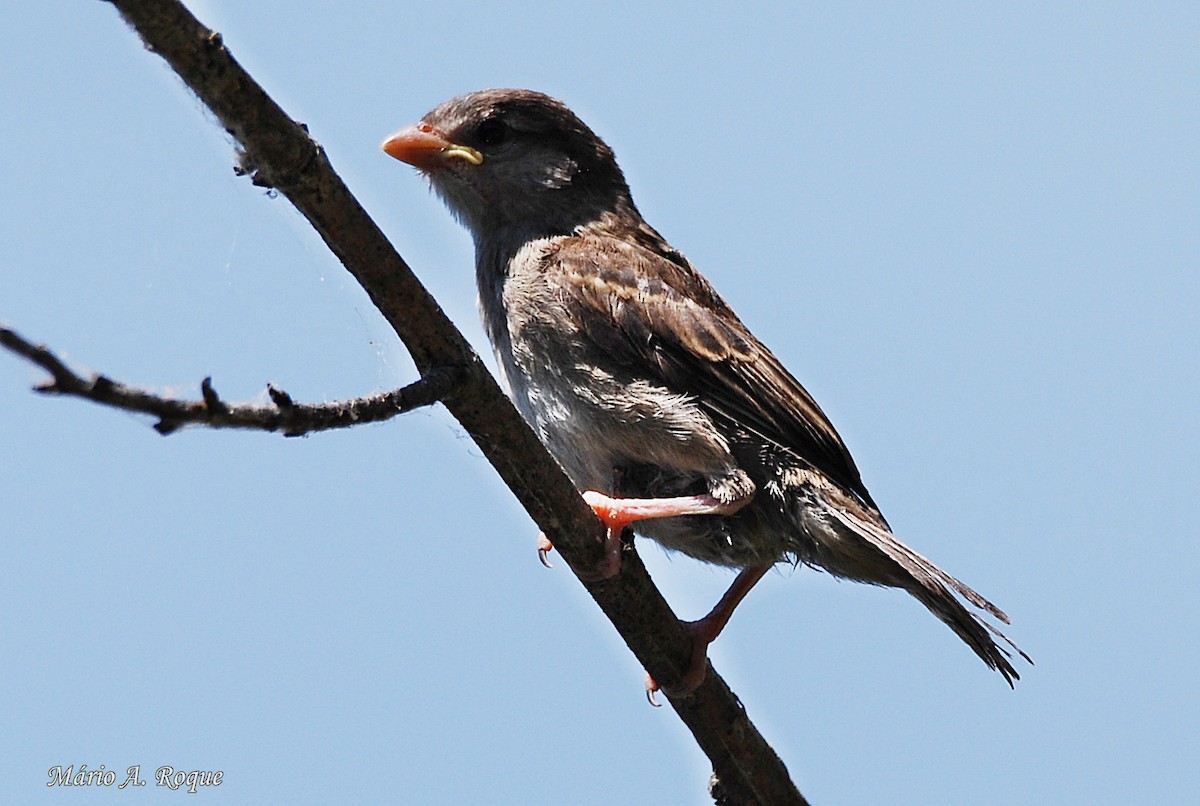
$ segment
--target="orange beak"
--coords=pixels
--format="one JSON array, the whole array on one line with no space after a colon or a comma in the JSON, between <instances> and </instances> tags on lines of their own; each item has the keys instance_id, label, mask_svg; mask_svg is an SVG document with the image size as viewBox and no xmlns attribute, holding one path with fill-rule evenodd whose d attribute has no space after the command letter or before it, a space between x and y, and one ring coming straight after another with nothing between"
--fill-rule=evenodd
<instances>
[{"instance_id":1,"label":"orange beak","mask_svg":"<svg viewBox=\"0 0 1200 806\"><path fill-rule=\"evenodd\" d=\"M458 158L475 165L481 164L484 158L478 151L470 147L453 143L428 124L421 122L407 127L393 134L384 141L381 147L384 152L425 172L436 170L442 167L450 160Z\"/></svg>"}]
</instances>

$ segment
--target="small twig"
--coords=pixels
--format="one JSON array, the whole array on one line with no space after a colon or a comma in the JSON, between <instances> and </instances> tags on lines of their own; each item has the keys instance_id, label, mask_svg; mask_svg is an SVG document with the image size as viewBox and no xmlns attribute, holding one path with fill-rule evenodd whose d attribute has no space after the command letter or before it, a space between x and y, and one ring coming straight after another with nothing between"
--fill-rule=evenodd
<instances>
[{"instance_id":1,"label":"small twig","mask_svg":"<svg viewBox=\"0 0 1200 806\"><path fill-rule=\"evenodd\" d=\"M192 424L215 428L236 428L280 432L287 436L299 436L315 432L386 420L399 414L439 402L451 394L464 375L459 368L443 367L431 369L418 381L390 392L321 404L296 404L286 392L268 384L267 390L273 405L230 404L220 399L207 376L201 383L202 400L183 400L162 396L96 374L86 378L75 372L46 347L31 343L11 329L0 326L0 344L48 371L53 378L36 386L37 392L82 398L123 410L149 414L159 418L154 427L161 435L171 434L183 426Z\"/></svg>"}]
</instances>

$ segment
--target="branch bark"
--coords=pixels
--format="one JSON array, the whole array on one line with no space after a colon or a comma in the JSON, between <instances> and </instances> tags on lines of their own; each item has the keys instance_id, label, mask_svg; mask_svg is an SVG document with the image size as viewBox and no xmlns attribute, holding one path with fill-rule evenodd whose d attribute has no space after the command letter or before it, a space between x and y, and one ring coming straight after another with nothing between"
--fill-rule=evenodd
<instances>
[{"instance_id":1,"label":"branch bark","mask_svg":"<svg viewBox=\"0 0 1200 806\"><path fill-rule=\"evenodd\" d=\"M288 198L311 223L346 269L357 279L411 353L423 378L450 369L461 379L442 401L479 447L560 554L575 569L592 569L601 557L603 527L497 385L475 353L335 173L323 149L309 136L306 128L289 118L231 56L218 34L201 25L177 0L109 0L139 35L148 49L164 58L242 147L241 166L256 185L273 188ZM710 664L705 682L689 697L668 700L713 764L712 794L722 804L806 804L780 760L749 719L741 703ZM667 688L681 677L689 654L689 640L632 547L627 545L620 575L606 581L581 581L647 671Z\"/></svg>"},{"instance_id":2,"label":"branch bark","mask_svg":"<svg viewBox=\"0 0 1200 806\"><path fill-rule=\"evenodd\" d=\"M168 435L187 425L280 432L289 437L381 421L444 400L460 380L460 373L451 368L437 368L429 371L419 380L402 388L379 394L318 404L297 404L288 393L270 384L267 389L273 405L231 404L222 400L213 387L210 376L201 380L201 400L185 400L159 395L95 373L88 379L75 372L47 347L33 344L10 328L0 326L0 345L44 368L51 374L51 380L34 387L38 393L76 397L130 412L149 414L159 419L153 426L160 434Z\"/></svg>"}]
</instances>

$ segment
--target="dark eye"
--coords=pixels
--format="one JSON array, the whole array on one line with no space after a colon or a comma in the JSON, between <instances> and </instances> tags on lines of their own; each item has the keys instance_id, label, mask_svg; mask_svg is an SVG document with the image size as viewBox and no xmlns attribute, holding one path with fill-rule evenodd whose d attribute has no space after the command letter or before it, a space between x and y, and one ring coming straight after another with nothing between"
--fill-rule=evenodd
<instances>
[{"instance_id":1,"label":"dark eye","mask_svg":"<svg viewBox=\"0 0 1200 806\"><path fill-rule=\"evenodd\" d=\"M476 135L481 145L488 146L500 145L507 140L511 132L507 124L498 118L487 118L477 126Z\"/></svg>"}]
</instances>

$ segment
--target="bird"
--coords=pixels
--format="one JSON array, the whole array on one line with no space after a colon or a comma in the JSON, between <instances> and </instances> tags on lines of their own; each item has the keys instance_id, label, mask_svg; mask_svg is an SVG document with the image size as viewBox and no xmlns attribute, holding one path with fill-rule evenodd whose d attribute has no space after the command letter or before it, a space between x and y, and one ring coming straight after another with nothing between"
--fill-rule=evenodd
<instances>
[{"instance_id":1,"label":"bird","mask_svg":"<svg viewBox=\"0 0 1200 806\"><path fill-rule=\"evenodd\" d=\"M770 568L784 562L822 569L835 577L907 591L953 631L1011 686L1019 678L1011 652L1030 659L988 619L1010 623L1003 610L894 537L842 439L816 401L763 343L751 333L707 279L641 216L611 148L561 101L530 89L486 89L451 98L383 141L383 152L418 169L473 238L480 311L504 387L516 407L607 527L606 552L594 575L603 578L619 572L621 537L627 527L674 552L739 571L729 589L707 616L683 625L692 639L692 654L681 681L663 690L671 697L685 697L702 683L708 670L707 647L722 632L735 608ZM658 683L646 681L651 703ZM551 545L541 537L542 561Z\"/></svg>"}]
</instances>

